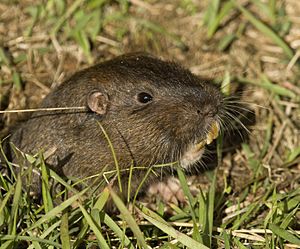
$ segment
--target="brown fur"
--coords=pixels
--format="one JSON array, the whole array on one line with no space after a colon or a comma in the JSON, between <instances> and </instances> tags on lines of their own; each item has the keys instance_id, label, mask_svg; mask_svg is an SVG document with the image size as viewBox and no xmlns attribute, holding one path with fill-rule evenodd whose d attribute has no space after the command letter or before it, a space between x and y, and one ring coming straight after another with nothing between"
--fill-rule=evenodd
<instances>
[{"instance_id":1,"label":"brown fur","mask_svg":"<svg viewBox=\"0 0 300 249\"><path fill-rule=\"evenodd\" d=\"M107 170L115 169L112 154L104 135L99 126L98 121L104 127L113 145L121 169L129 168L133 161L136 166L143 166L148 167L154 164L168 163L180 160L182 153L192 144L204 138L212 122L218 119L218 115L222 106L222 98L220 92L214 87L202 81L187 70L171 62L166 62L148 55L136 54L129 54L113 59L78 72L51 92L44 100L41 107L71 107L86 106L86 111L79 110L52 112L39 112L35 113L14 131L10 140L19 148L28 153L35 153L42 149L46 151L52 148L56 149L55 153L46 160L52 168L62 176L82 178L99 173L107 164ZM137 95L142 92L150 93L154 99L146 104L139 103ZM133 177L133 191L137 186L146 172L135 170ZM122 181L126 182L127 174L124 174Z\"/></svg>"}]
</instances>

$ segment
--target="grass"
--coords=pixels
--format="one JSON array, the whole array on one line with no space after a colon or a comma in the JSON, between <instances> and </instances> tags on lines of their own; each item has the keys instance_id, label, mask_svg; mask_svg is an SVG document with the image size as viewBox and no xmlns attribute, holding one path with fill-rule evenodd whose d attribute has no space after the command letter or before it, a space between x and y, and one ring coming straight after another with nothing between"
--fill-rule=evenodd
<instances>
[{"instance_id":1,"label":"grass","mask_svg":"<svg viewBox=\"0 0 300 249\"><path fill-rule=\"evenodd\" d=\"M2 188L0 212L1 242L1 248L25 248L30 245L36 248L42 248L46 245L58 248L77 248L81 245L86 247L97 245L101 248L109 248L113 246L131 248L141 247L146 249L148 245L172 246L178 248L211 248L215 243L242 248L242 241L246 240L261 248L287 244L299 245L299 233L291 228L296 224L295 216L299 210L300 196L300 189L295 189L283 194L277 192L275 185L270 183L268 179L257 179L251 184L247 185L238 198L239 203L235 204L228 200L229 191L225 188L223 193L218 193L215 188L216 182L217 170L209 173L209 178L213 180L208 190L199 192L198 196L193 196L190 191L183 171L178 167L178 175L183 191L187 197L188 205L184 207L173 206L173 214L170 218L168 214L153 212L141 203L139 203L133 215L110 187L104 189L100 196L94 195L86 201L83 196L89 189L85 189L80 192L75 191L71 197L65 194L65 200L57 206L51 204L55 201L48 190L49 178L55 179L52 171L46 168L41 157L37 155L37 160L39 164L43 182L42 194L43 204L34 203L26 188L22 188L22 182L31 172L25 169L23 173L18 173L15 179L4 176L1 181ZM111 217L102 209L110 196L120 212L120 217ZM218 216L216 212L221 204L223 210L231 210L222 220L219 226L214 225ZM261 186L266 188L262 196L255 193ZM70 194L72 189L67 182L59 181L63 184ZM250 195L257 195L251 203L245 199ZM144 222L135 220L137 216L144 219ZM248 150L249 160L253 154ZM31 165L37 163L31 159ZM264 219L259 217L263 214Z\"/></svg>"},{"instance_id":2,"label":"grass","mask_svg":"<svg viewBox=\"0 0 300 249\"><path fill-rule=\"evenodd\" d=\"M297 36L293 36L300 27L294 20L300 13L300 9L291 8L280 1L267 1L253 0L243 4L239 1L212 1L197 4L193 1L181 0L167 4L157 1L130 1L80 0L72 2L53 0L44 3L27 4L4 1L0 4L0 22L4 23L5 27L0 26L0 34L5 34L0 40L0 104L1 110L25 109L24 103L28 101L31 108L39 94L45 95L48 89L54 86L72 72L98 61L128 51L144 50L181 61L188 66L200 65L204 68L212 63L209 75L202 70L195 72L204 78L208 77L221 85L225 95L235 93L236 89L242 89L243 95L241 101L248 101L256 116L255 124L251 129L251 134L237 147L232 148L219 138L217 150L218 158L218 168L201 176L198 183L191 184L199 189L196 195L191 192L190 177L177 168L180 184L186 199L186 205L177 205L156 200L154 210L142 202L134 201L136 207L130 209L110 187L105 187L100 195L94 194L85 199L85 194L90 192L89 187L79 192L74 187L74 182L66 182L46 166L42 154L31 156L16 152L28 168L24 167L16 174L11 170L13 165L7 161L9 175L0 175L0 248L155 248L300 248L300 190L299 185L300 145L299 120L300 116L299 99L300 93ZM43 180L42 189L42 204L34 200L27 189L22 186L33 168L40 173ZM59 205L55 205L55 197L48 188L52 181L62 184L61 196L63 200ZM119 217L106 214L104 205L111 198L120 213ZM0 126L4 132L13 122L17 114L6 114L1 119ZM291 6L298 6L297 1L290 0ZM246 114L241 113L238 118L243 119ZM219 63L219 58L225 58L225 62ZM207 53L210 60L205 60Z\"/></svg>"}]
</instances>

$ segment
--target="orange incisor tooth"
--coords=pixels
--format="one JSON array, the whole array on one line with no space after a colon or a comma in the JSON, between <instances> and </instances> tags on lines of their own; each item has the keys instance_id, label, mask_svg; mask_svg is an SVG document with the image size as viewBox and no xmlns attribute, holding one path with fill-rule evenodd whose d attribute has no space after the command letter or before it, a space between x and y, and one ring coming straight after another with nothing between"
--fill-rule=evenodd
<instances>
[{"instance_id":1,"label":"orange incisor tooth","mask_svg":"<svg viewBox=\"0 0 300 249\"><path fill-rule=\"evenodd\" d=\"M200 150L205 146L206 142L207 141L202 140L204 141L202 141L196 145L196 150Z\"/></svg>"},{"instance_id":2,"label":"orange incisor tooth","mask_svg":"<svg viewBox=\"0 0 300 249\"><path fill-rule=\"evenodd\" d=\"M206 143L209 144L215 139L218 137L219 130L219 126L217 122L214 122L212 125L210 130L208 134L207 135L206 139Z\"/></svg>"}]
</instances>

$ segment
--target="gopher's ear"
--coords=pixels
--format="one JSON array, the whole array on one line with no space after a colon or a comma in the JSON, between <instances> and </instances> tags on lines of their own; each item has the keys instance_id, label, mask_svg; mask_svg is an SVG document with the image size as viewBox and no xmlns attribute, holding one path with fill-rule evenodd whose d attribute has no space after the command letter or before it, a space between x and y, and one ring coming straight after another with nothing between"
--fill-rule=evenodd
<instances>
[{"instance_id":1,"label":"gopher's ear","mask_svg":"<svg viewBox=\"0 0 300 249\"><path fill-rule=\"evenodd\" d=\"M107 108L109 101L108 95L99 91L94 91L89 94L87 98L87 104L90 109L91 110L96 113L102 115L103 115L107 112Z\"/></svg>"}]
</instances>

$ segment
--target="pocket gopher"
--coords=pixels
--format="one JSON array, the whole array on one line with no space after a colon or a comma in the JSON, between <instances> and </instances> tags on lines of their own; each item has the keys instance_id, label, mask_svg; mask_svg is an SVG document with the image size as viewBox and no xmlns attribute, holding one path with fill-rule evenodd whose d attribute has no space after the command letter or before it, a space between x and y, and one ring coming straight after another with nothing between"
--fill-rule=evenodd
<instances>
[{"instance_id":1,"label":"pocket gopher","mask_svg":"<svg viewBox=\"0 0 300 249\"><path fill-rule=\"evenodd\" d=\"M108 171L116 168L111 148L106 137L99 124L103 127L113 147L125 186L127 182L129 171L121 171L133 165L147 168L153 165L177 162L185 169L193 166L201 159L206 144L211 143L218 135L223 107L223 99L219 90L214 86L203 81L186 69L173 62L161 60L150 55L137 53L124 55L88 68L76 73L52 91L42 102L41 108L78 107L85 107L81 110L75 109L55 111L37 111L26 121L20 124L18 128L13 131L10 141L23 152L34 154L41 150L46 151L55 148L55 152L46 161L52 169L62 176L73 177L81 179L99 173L105 166ZM131 187L134 192L145 174L146 170L133 170ZM149 178L153 180L158 177L151 173Z\"/></svg>"}]
</instances>

